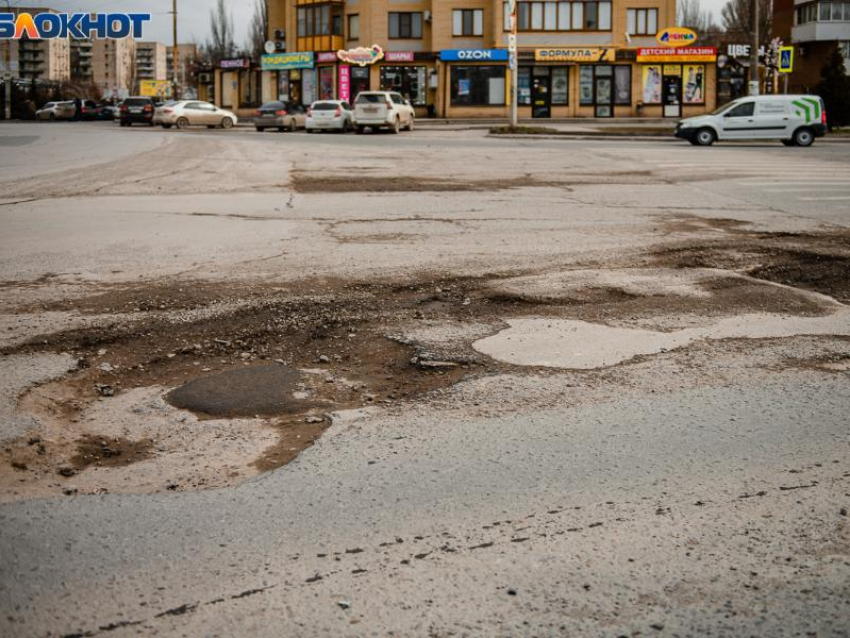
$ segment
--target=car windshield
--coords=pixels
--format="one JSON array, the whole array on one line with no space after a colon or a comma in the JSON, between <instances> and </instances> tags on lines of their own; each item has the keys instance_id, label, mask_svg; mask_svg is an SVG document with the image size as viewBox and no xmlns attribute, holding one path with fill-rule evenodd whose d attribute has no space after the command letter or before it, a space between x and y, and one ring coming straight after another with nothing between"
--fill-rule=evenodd
<instances>
[{"instance_id":1,"label":"car windshield","mask_svg":"<svg viewBox=\"0 0 850 638\"><path fill-rule=\"evenodd\" d=\"M330 102L318 102L313 105L313 111L334 111L338 108L337 104Z\"/></svg>"},{"instance_id":2,"label":"car windshield","mask_svg":"<svg viewBox=\"0 0 850 638\"><path fill-rule=\"evenodd\" d=\"M367 103L374 104L382 104L386 102L386 97L384 94L366 93L360 93L357 98L356 103L361 104Z\"/></svg>"},{"instance_id":3,"label":"car windshield","mask_svg":"<svg viewBox=\"0 0 850 638\"><path fill-rule=\"evenodd\" d=\"M737 100L730 103L724 105L720 107L711 112L711 115L719 115L728 109L732 108L740 102Z\"/></svg>"}]
</instances>

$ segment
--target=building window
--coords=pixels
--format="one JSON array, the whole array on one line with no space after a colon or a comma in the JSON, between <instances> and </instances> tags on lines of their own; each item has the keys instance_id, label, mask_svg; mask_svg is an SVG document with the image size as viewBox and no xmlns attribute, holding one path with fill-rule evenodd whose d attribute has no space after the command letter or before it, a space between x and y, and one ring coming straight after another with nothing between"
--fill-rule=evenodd
<instances>
[{"instance_id":1,"label":"building window","mask_svg":"<svg viewBox=\"0 0 850 638\"><path fill-rule=\"evenodd\" d=\"M451 66L451 104L457 106L477 106L500 105L506 104L505 86L506 66Z\"/></svg>"},{"instance_id":2,"label":"building window","mask_svg":"<svg viewBox=\"0 0 850 638\"><path fill-rule=\"evenodd\" d=\"M411 12L407 13L395 12L389 12L389 38L394 39L422 39L422 28L423 14L420 12Z\"/></svg>"},{"instance_id":3,"label":"building window","mask_svg":"<svg viewBox=\"0 0 850 638\"><path fill-rule=\"evenodd\" d=\"M631 91L631 66L625 65L612 66L608 65L585 65L580 67L580 104L586 106L631 105L632 100ZM613 75L613 87L610 81Z\"/></svg>"},{"instance_id":4,"label":"building window","mask_svg":"<svg viewBox=\"0 0 850 638\"><path fill-rule=\"evenodd\" d=\"M426 66L381 66L380 73L381 90L398 92L415 105L424 106L426 102Z\"/></svg>"},{"instance_id":5,"label":"building window","mask_svg":"<svg viewBox=\"0 0 850 638\"><path fill-rule=\"evenodd\" d=\"M453 36L483 36L483 9L457 9L453 11Z\"/></svg>"},{"instance_id":6,"label":"building window","mask_svg":"<svg viewBox=\"0 0 850 638\"><path fill-rule=\"evenodd\" d=\"M552 31L610 31L612 27L612 6L609 0L597 2L593 1L560 2L531 0L518 0L517 5L517 30L521 32ZM504 30L510 32L510 3L504 2Z\"/></svg>"},{"instance_id":7,"label":"building window","mask_svg":"<svg viewBox=\"0 0 850 638\"><path fill-rule=\"evenodd\" d=\"M658 31L658 9L627 9L627 33L631 35L655 35Z\"/></svg>"},{"instance_id":8,"label":"building window","mask_svg":"<svg viewBox=\"0 0 850 638\"><path fill-rule=\"evenodd\" d=\"M353 14L348 16L348 40L359 40L359 14Z\"/></svg>"},{"instance_id":9,"label":"building window","mask_svg":"<svg viewBox=\"0 0 850 638\"><path fill-rule=\"evenodd\" d=\"M299 7L297 11L297 37L325 36L329 35L342 36L342 7L338 5L324 4L304 7Z\"/></svg>"},{"instance_id":10,"label":"building window","mask_svg":"<svg viewBox=\"0 0 850 638\"><path fill-rule=\"evenodd\" d=\"M797 7L795 16L796 24L805 24L810 22L843 21L850 21L850 2L830 1L832 2L814 2Z\"/></svg>"}]
</instances>

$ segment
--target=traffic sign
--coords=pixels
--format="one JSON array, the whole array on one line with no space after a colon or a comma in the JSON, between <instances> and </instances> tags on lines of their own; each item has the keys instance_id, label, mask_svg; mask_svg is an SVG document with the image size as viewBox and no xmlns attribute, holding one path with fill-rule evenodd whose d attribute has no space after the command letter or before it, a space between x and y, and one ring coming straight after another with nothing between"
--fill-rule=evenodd
<instances>
[{"instance_id":1,"label":"traffic sign","mask_svg":"<svg viewBox=\"0 0 850 638\"><path fill-rule=\"evenodd\" d=\"M794 46L780 47L779 64L778 71L781 73L791 73L793 70L794 50Z\"/></svg>"}]
</instances>

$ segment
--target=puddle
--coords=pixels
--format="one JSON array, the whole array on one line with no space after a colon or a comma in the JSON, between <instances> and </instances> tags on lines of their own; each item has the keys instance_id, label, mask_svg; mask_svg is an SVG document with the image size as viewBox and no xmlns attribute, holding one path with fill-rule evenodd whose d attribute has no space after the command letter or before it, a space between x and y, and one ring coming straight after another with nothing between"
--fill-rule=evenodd
<instances>
[{"instance_id":1,"label":"puddle","mask_svg":"<svg viewBox=\"0 0 850 638\"><path fill-rule=\"evenodd\" d=\"M789 337L799 335L850 335L850 310L842 309L835 313L824 317L795 317L780 315L743 315L719 320L708 326L669 332L663 332L627 327L618 327L575 320L540 318L525 318L508 320L509 328L489 337L477 341L472 345L476 350L497 360L515 365L553 367L569 369L595 369L622 363L640 355L650 355L681 347L700 340L739 338L755 339Z\"/></svg>"},{"instance_id":2,"label":"puddle","mask_svg":"<svg viewBox=\"0 0 850 638\"><path fill-rule=\"evenodd\" d=\"M191 411L197 414L213 417L240 417L269 416L294 413L308 409L311 405L303 399L303 386L299 387L302 376L299 371L281 364L273 364L231 369L193 380L172 391L165 398L173 406Z\"/></svg>"}]
</instances>

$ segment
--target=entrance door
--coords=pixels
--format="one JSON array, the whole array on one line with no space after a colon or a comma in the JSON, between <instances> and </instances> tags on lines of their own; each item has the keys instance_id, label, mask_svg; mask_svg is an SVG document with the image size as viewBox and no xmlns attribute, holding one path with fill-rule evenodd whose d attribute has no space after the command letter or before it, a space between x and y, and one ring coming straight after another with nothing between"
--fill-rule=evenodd
<instances>
[{"instance_id":1,"label":"entrance door","mask_svg":"<svg viewBox=\"0 0 850 638\"><path fill-rule=\"evenodd\" d=\"M532 118L551 118L551 80L549 67L533 67L532 80Z\"/></svg>"},{"instance_id":2,"label":"entrance door","mask_svg":"<svg viewBox=\"0 0 850 638\"><path fill-rule=\"evenodd\" d=\"M677 118L681 117L681 106L682 90L681 75L669 75L665 74L663 77L663 116Z\"/></svg>"},{"instance_id":3,"label":"entrance door","mask_svg":"<svg viewBox=\"0 0 850 638\"><path fill-rule=\"evenodd\" d=\"M370 67L363 67L351 66L351 76L350 80L351 84L351 93L350 93L352 104L356 99L357 95L361 92L370 90L370 82L369 77L370 71Z\"/></svg>"},{"instance_id":4,"label":"entrance door","mask_svg":"<svg viewBox=\"0 0 850 638\"><path fill-rule=\"evenodd\" d=\"M613 81L612 77L600 77L598 74L595 79L595 116L599 118L613 117Z\"/></svg>"}]
</instances>

